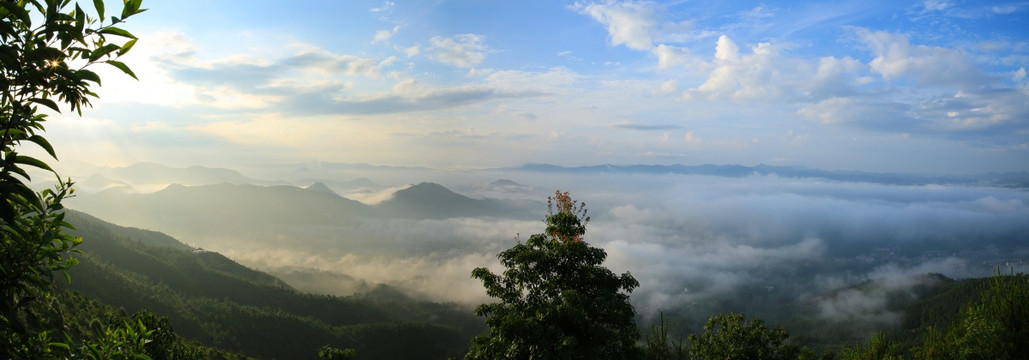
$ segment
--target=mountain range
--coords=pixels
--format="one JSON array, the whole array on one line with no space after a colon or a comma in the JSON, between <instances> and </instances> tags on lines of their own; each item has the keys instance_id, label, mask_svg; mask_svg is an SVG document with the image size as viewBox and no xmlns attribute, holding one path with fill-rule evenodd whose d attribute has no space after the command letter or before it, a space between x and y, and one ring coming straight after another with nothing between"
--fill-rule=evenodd
<instances>
[{"instance_id":1,"label":"mountain range","mask_svg":"<svg viewBox=\"0 0 1029 360\"><path fill-rule=\"evenodd\" d=\"M459 354L465 349L470 338L482 330L481 321L464 308L409 299L381 284L360 296L338 297L300 293L276 277L243 266L218 253L189 247L161 233L113 225L86 214L69 210L66 220L75 226L71 233L84 239L74 255L81 262L69 271L71 282L60 286L78 292L95 301L122 309L129 313L145 310L170 318L176 333L193 341L259 358L316 359L318 348L324 345L356 349L362 358L373 359L421 358L436 359Z\"/></svg>"},{"instance_id":2,"label":"mountain range","mask_svg":"<svg viewBox=\"0 0 1029 360\"><path fill-rule=\"evenodd\" d=\"M1029 172L990 173L958 175L948 174L919 174L849 171L836 171L789 166L757 165L753 166L735 165L715 165L711 164L695 165L611 165L611 164L569 167L539 163L516 166L502 169L507 170L552 173L622 173L699 175L729 177L740 177L756 175L763 176L771 175L788 178L810 178L849 182L861 182L892 185L927 185L931 184L952 185L992 186L1022 189L1029 189Z\"/></svg>"}]
</instances>

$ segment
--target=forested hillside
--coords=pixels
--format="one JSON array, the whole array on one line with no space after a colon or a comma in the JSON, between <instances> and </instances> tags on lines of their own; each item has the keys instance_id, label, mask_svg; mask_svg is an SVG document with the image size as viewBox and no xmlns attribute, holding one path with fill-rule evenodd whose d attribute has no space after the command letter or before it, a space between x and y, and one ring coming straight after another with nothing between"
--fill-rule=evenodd
<instances>
[{"instance_id":1,"label":"forested hillside","mask_svg":"<svg viewBox=\"0 0 1029 360\"><path fill-rule=\"evenodd\" d=\"M124 308L129 314L143 309L169 318L178 334L206 345L227 349L258 358L316 358L318 348L324 345L356 349L362 359L438 359L459 354L467 348L468 340L481 330L481 321L457 306L416 301L394 296L387 298L369 295L346 297L308 295L294 290L272 276L246 268L216 253L191 249L157 233L115 226L79 212L69 212L68 221L77 228L70 233L83 238L79 254L72 254L81 262L70 270L72 281L68 287L102 303Z\"/></svg>"}]
</instances>

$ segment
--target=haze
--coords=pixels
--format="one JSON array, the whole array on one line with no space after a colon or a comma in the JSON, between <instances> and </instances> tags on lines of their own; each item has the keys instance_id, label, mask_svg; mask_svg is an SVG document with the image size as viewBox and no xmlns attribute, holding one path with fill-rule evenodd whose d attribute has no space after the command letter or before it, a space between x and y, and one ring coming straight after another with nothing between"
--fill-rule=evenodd
<instances>
[{"instance_id":1,"label":"haze","mask_svg":"<svg viewBox=\"0 0 1029 360\"><path fill-rule=\"evenodd\" d=\"M47 123L47 135L62 158L57 171L78 181L79 196L68 205L117 224L157 230L278 276L305 290L348 295L382 282L427 299L475 304L488 299L469 271L478 266L497 267L496 253L541 230L546 196L561 188L587 203L593 218L585 237L610 255L606 265L616 272L629 271L643 284L631 299L645 317L664 309L712 309L735 296L791 305L833 288L868 279L902 289L910 275L937 272L953 277L986 276L996 265L1025 271L1029 237L1029 45L1025 30L1029 5L1020 2L864 1L765 3L756 2L498 1L276 1L158 2L130 25L140 40L126 59L141 80L105 73L99 100L82 117L66 113ZM882 313L884 298L844 293L822 308L827 319L856 315L875 323L893 323L896 314Z\"/></svg>"}]
</instances>

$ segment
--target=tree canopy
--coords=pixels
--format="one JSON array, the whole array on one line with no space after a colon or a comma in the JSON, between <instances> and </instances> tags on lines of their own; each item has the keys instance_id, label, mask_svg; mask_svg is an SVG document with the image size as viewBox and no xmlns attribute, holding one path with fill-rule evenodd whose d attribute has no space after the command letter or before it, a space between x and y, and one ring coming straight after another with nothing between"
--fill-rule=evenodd
<instances>
[{"instance_id":1,"label":"tree canopy","mask_svg":"<svg viewBox=\"0 0 1029 360\"><path fill-rule=\"evenodd\" d=\"M731 313L717 315L710 318L704 326L704 333L698 335L694 334L689 336L691 356L695 359L749 359L753 360L796 359L800 349L785 342L789 336L787 331L780 327L770 329L765 326L763 321L757 317L748 322L743 314Z\"/></svg>"},{"instance_id":2,"label":"tree canopy","mask_svg":"<svg viewBox=\"0 0 1029 360\"><path fill-rule=\"evenodd\" d=\"M41 316L33 306L49 296L54 273L65 270L75 264L75 259L61 256L82 241L61 232L67 225L60 201L71 195L70 181L60 181L55 188L36 193L27 185L31 168L55 173L46 162L20 153L22 144L35 144L56 160L55 149L42 135L48 110L59 113L62 105L80 114L97 95L91 89L102 81L90 68L97 64L108 64L133 77L135 73L117 59L129 51L136 42L135 35L115 25L146 10L140 8L142 0L124 0L121 13L107 19L103 0L93 0L93 14L88 14L80 5L69 0L0 1L0 139L0 262L3 266L0 270L0 354L21 355L45 353L62 342L50 340L51 330L38 328Z\"/></svg>"},{"instance_id":3,"label":"tree canopy","mask_svg":"<svg viewBox=\"0 0 1029 360\"><path fill-rule=\"evenodd\" d=\"M601 265L606 257L606 252L583 241L587 221L585 203L575 203L567 192L558 191L549 199L545 233L532 235L525 243L519 243L497 256L506 269L500 276L485 268L476 268L471 275L482 281L487 291L498 302L479 305L476 315L487 317L488 332L473 339L467 359L568 359L633 358L640 355L636 343L640 335L634 322L635 310L629 302L629 293L640 285L629 273L617 275Z\"/></svg>"}]
</instances>

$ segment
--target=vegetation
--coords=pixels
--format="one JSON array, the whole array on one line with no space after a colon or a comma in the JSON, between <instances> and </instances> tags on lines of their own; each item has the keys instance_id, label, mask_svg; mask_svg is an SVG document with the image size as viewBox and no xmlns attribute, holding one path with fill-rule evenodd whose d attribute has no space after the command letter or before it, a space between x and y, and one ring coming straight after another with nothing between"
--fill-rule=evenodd
<instances>
[{"instance_id":1,"label":"vegetation","mask_svg":"<svg viewBox=\"0 0 1029 360\"><path fill-rule=\"evenodd\" d=\"M20 147L27 143L34 144L56 159L55 150L42 135L47 114L41 107L60 113L62 104L79 113L97 95L90 90L102 81L89 67L106 63L135 78L126 65L116 60L132 48L137 40L130 32L115 26L145 10L140 8L141 0L125 0L121 15L106 19L104 1L94 1L95 18L69 0L24 0L0 2L0 73L0 163L0 259L3 265L0 275L0 357L48 357L61 352L73 352L76 345L66 340L60 330L46 327L45 320L59 314L49 305L54 274L75 265L75 259L62 256L81 241L62 232L68 225L64 220L61 201L71 195L70 181L60 181L56 188L36 193L26 185L31 169L54 172L46 162L20 153ZM137 353L139 342L149 334L142 328L128 324L104 332L98 338L82 340L82 356L103 357L131 356Z\"/></svg>"},{"instance_id":2,"label":"vegetation","mask_svg":"<svg viewBox=\"0 0 1029 360\"><path fill-rule=\"evenodd\" d=\"M746 321L744 314L720 314L710 318L704 327L705 333L690 335L690 354L695 359L767 359L772 360L797 358L799 351L797 347L785 342L789 336L786 330L780 327L772 329L768 329L760 318L755 317L750 322Z\"/></svg>"},{"instance_id":3,"label":"vegetation","mask_svg":"<svg viewBox=\"0 0 1029 360\"><path fill-rule=\"evenodd\" d=\"M1023 274L1002 274L998 269L991 278L968 281L942 294L947 299L936 297L923 302L931 305L948 304L963 300L967 302L957 314L956 320L948 322L931 321L924 323L911 319L911 315L920 315L915 311L909 312L909 321L905 324L916 326L906 332L919 334L914 341L903 342L905 337L881 332L865 343L843 349L838 355L842 359L1020 359L1029 354L1029 277ZM944 318L954 318L955 311L939 313ZM954 294L968 294L962 297L955 297ZM913 306L917 310L927 305ZM970 288L976 288L974 292L966 292Z\"/></svg>"},{"instance_id":4,"label":"vegetation","mask_svg":"<svg viewBox=\"0 0 1029 360\"><path fill-rule=\"evenodd\" d=\"M366 296L337 297L299 293L271 276L242 266L217 253L181 249L181 243L170 243L156 233L119 227L77 212L68 211L68 220L76 225L72 233L85 239L81 247L80 264L69 270L75 280L66 287L105 304L132 312L146 310L168 318L175 326L177 334L191 341L257 358L315 359L322 345L355 350L359 359L439 359L460 354L466 349L472 336L482 331L482 321L455 304L438 304L391 296L385 298Z\"/></svg>"},{"instance_id":5,"label":"vegetation","mask_svg":"<svg viewBox=\"0 0 1029 360\"><path fill-rule=\"evenodd\" d=\"M635 310L629 302L628 293L640 285L628 272L618 276L601 265L606 257L604 250L590 246L582 239L588 220L584 203L576 204L566 192L557 192L549 200L546 233L533 235L524 243L520 243L498 255L506 269L502 275L497 275L484 268L475 269L472 276L482 281L489 295L500 302L480 305L474 312L487 318L488 333L475 338L466 359L531 359L569 358L573 359L632 358L640 355L636 344L639 334L634 322Z\"/></svg>"}]
</instances>

